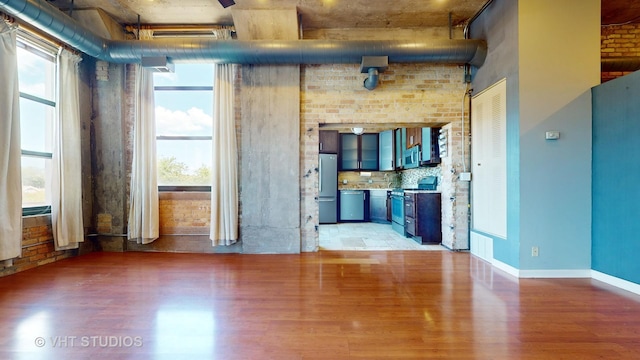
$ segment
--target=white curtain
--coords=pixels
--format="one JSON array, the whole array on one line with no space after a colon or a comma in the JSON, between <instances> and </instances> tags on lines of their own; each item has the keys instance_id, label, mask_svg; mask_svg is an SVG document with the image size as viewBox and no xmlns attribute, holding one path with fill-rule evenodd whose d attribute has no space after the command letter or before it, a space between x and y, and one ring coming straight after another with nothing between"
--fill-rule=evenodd
<instances>
[{"instance_id":1,"label":"white curtain","mask_svg":"<svg viewBox=\"0 0 640 360\"><path fill-rule=\"evenodd\" d=\"M0 86L0 260L12 259L21 255L22 227L22 204L21 171L20 121L19 104L19 92L15 29L0 19L0 72L2 78Z\"/></svg>"},{"instance_id":2,"label":"white curtain","mask_svg":"<svg viewBox=\"0 0 640 360\"><path fill-rule=\"evenodd\" d=\"M131 180L131 186L128 229L128 239L137 241L137 243L146 244L150 243L159 237L159 216L156 151L156 137L155 122L153 72L138 65L134 68L136 72L136 106L134 130L133 158Z\"/></svg>"},{"instance_id":3,"label":"white curtain","mask_svg":"<svg viewBox=\"0 0 640 360\"><path fill-rule=\"evenodd\" d=\"M214 115L213 119L212 158L211 219L210 236L213 246L222 245L230 245L238 241L238 197L237 174L237 149L234 104L234 68L232 64L216 64L214 68ZM230 30L219 30L216 34L218 39L230 39Z\"/></svg>"},{"instance_id":4,"label":"white curtain","mask_svg":"<svg viewBox=\"0 0 640 360\"><path fill-rule=\"evenodd\" d=\"M81 60L80 56L62 49L58 57L59 71L58 122L54 135L52 194L52 226L55 248L59 250L78 248L78 244L84 241L84 234L82 202L81 151L81 130L79 104L78 64Z\"/></svg>"}]
</instances>

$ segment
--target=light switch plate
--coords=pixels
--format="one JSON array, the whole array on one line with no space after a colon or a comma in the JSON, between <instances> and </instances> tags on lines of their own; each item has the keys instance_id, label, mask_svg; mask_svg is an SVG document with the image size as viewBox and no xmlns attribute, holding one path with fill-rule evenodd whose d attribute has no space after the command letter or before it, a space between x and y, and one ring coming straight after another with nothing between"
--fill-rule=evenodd
<instances>
[{"instance_id":1,"label":"light switch plate","mask_svg":"<svg viewBox=\"0 0 640 360\"><path fill-rule=\"evenodd\" d=\"M556 140L560 138L560 132L558 131L547 131L545 134L545 139L548 140Z\"/></svg>"},{"instance_id":2,"label":"light switch plate","mask_svg":"<svg viewBox=\"0 0 640 360\"><path fill-rule=\"evenodd\" d=\"M461 172L459 175L459 180L462 181L471 181L471 173L469 172Z\"/></svg>"}]
</instances>

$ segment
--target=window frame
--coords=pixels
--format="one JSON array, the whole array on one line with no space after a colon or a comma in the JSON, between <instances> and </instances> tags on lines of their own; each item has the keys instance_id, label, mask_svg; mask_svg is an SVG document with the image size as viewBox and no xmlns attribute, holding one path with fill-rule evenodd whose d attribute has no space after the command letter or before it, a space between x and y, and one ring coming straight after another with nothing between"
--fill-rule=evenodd
<instances>
[{"instance_id":1,"label":"window frame","mask_svg":"<svg viewBox=\"0 0 640 360\"><path fill-rule=\"evenodd\" d=\"M211 185L158 185L158 192L211 192ZM214 86L203 86L199 85L187 86L182 85L178 86L174 85L154 85L154 94L158 91L210 91L214 96ZM169 136L171 135L156 135L156 147L158 140L206 140L212 141L213 137L212 135L189 136L183 135Z\"/></svg>"},{"instance_id":2,"label":"window frame","mask_svg":"<svg viewBox=\"0 0 640 360\"><path fill-rule=\"evenodd\" d=\"M53 100L21 91L19 93L19 98L27 100L39 104L51 107L53 112L51 127L53 132L57 125L58 119L58 102L59 90L58 83L59 65L57 57L57 45L50 42L45 39L33 34L19 30L16 39L16 47L28 52L52 63L54 71L50 78L46 78L45 81L52 81ZM22 206L22 216L47 215L51 213L51 204L31 206ZM21 143L21 165L24 157L49 160L53 160L53 151L47 152L28 150L24 149ZM20 122L21 126L21 131L24 131L23 124L22 111L21 114ZM47 126L45 123L41 126ZM51 182L52 178L47 180Z\"/></svg>"}]
</instances>

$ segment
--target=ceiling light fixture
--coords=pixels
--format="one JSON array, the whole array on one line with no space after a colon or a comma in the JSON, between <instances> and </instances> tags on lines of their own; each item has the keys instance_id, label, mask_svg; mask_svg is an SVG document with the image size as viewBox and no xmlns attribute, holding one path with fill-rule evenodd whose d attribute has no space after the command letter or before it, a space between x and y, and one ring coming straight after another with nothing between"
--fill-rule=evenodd
<instances>
[{"instance_id":1,"label":"ceiling light fixture","mask_svg":"<svg viewBox=\"0 0 640 360\"><path fill-rule=\"evenodd\" d=\"M219 2L223 7L224 8L226 8L230 6L235 5L235 1L231 0L218 0Z\"/></svg>"},{"instance_id":2,"label":"ceiling light fixture","mask_svg":"<svg viewBox=\"0 0 640 360\"><path fill-rule=\"evenodd\" d=\"M353 134L358 135L360 135L364 133L364 129L361 127L354 127L351 129Z\"/></svg>"}]
</instances>

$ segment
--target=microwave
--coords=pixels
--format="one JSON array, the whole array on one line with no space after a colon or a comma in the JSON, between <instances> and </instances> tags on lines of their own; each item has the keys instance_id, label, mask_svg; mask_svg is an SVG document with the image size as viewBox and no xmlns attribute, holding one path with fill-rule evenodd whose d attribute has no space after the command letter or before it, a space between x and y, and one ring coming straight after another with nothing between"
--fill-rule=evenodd
<instances>
[{"instance_id":1,"label":"microwave","mask_svg":"<svg viewBox=\"0 0 640 360\"><path fill-rule=\"evenodd\" d=\"M419 166L420 158L420 145L416 145L411 148L407 149L404 150L404 168L407 169L412 168L416 168Z\"/></svg>"}]
</instances>

